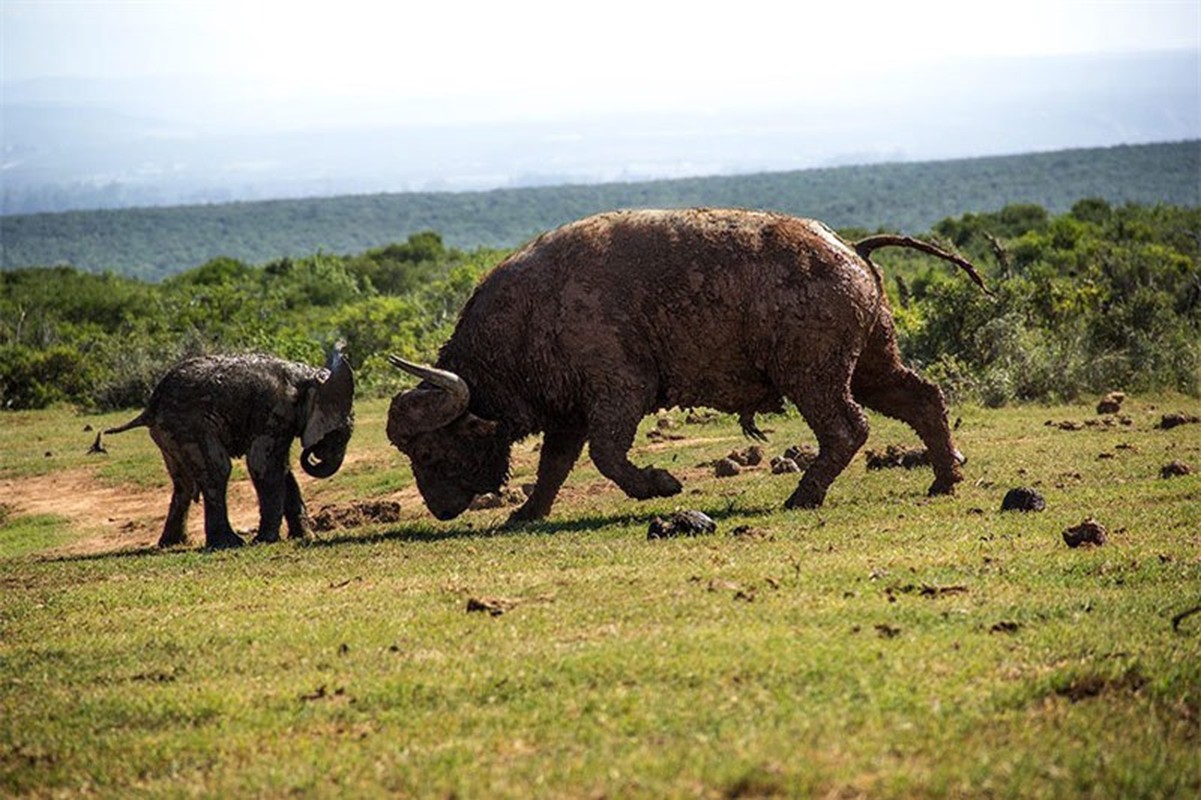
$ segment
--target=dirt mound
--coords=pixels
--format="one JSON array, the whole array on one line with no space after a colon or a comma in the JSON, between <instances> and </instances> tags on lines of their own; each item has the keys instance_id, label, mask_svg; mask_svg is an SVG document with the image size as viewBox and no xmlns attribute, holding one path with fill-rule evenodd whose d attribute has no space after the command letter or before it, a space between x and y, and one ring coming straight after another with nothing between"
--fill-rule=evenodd
<instances>
[{"instance_id":1,"label":"dirt mound","mask_svg":"<svg viewBox=\"0 0 1201 800\"><path fill-rule=\"evenodd\" d=\"M1070 547L1074 548L1082 546L1100 546L1105 544L1107 540L1107 529L1095 519L1089 518L1080 524L1063 530L1064 541Z\"/></svg>"},{"instance_id":2,"label":"dirt mound","mask_svg":"<svg viewBox=\"0 0 1201 800\"><path fill-rule=\"evenodd\" d=\"M927 451L923 448L917 447L913 448L897 445L888 445L883 452L867 450L865 454L868 470L874 470L892 468L900 468L911 469L930 465Z\"/></svg>"},{"instance_id":3,"label":"dirt mound","mask_svg":"<svg viewBox=\"0 0 1201 800\"><path fill-rule=\"evenodd\" d=\"M372 524L397 522L400 518L401 505L398 501L384 500L378 500L340 505L325 505L312 518L313 530L320 532L325 532L340 528L351 528Z\"/></svg>"},{"instance_id":4,"label":"dirt mound","mask_svg":"<svg viewBox=\"0 0 1201 800\"><path fill-rule=\"evenodd\" d=\"M1186 424L1194 424L1201 423L1201 417L1180 412L1176 412L1162 415L1160 423L1156 426L1160 429L1166 430Z\"/></svg>"}]
</instances>

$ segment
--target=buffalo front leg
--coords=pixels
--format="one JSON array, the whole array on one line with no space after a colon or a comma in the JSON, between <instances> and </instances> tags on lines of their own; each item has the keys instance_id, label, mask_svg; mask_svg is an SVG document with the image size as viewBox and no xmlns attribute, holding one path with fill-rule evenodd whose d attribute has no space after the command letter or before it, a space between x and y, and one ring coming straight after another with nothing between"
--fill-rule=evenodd
<instances>
[{"instance_id":1,"label":"buffalo front leg","mask_svg":"<svg viewBox=\"0 0 1201 800\"><path fill-rule=\"evenodd\" d=\"M928 491L929 495L952 494L956 484L963 480L961 465L966 460L954 445L948 423L945 403L940 388L907 369L903 369L890 376L887 382L866 382L855 387L855 394L867 407L904 422L914 429L925 445L935 477Z\"/></svg>"},{"instance_id":2,"label":"buffalo front leg","mask_svg":"<svg viewBox=\"0 0 1201 800\"><path fill-rule=\"evenodd\" d=\"M601 411L590 416L588 437L590 456L600 472L614 482L631 498L638 499L673 496L682 490L682 484L668 471L653 467L639 468L628 459L628 452L634 441L638 420L637 416L622 416L606 411Z\"/></svg>"},{"instance_id":3,"label":"buffalo front leg","mask_svg":"<svg viewBox=\"0 0 1201 800\"><path fill-rule=\"evenodd\" d=\"M960 466L966 460L954 445L948 423L945 400L939 387L903 366L890 321L884 320L877 327L855 370L852 380L852 390L855 397L867 407L904 422L914 429L923 442L935 474L929 493L933 495L953 493L955 485L964 479Z\"/></svg>"},{"instance_id":4,"label":"buffalo front leg","mask_svg":"<svg viewBox=\"0 0 1201 800\"><path fill-rule=\"evenodd\" d=\"M586 436L586 429L582 426L577 428L547 430L545 434L541 451L535 487L526 502L509 516L508 523L516 523L544 518L548 515L559 490L581 453Z\"/></svg>"},{"instance_id":5,"label":"buffalo front leg","mask_svg":"<svg viewBox=\"0 0 1201 800\"><path fill-rule=\"evenodd\" d=\"M845 387L840 393L827 394L811 386L804 396L792 397L818 440L819 454L805 472L796 489L785 503L786 508L817 508L822 505L832 481L845 469L868 436L868 424L861 410L854 402Z\"/></svg>"}]
</instances>

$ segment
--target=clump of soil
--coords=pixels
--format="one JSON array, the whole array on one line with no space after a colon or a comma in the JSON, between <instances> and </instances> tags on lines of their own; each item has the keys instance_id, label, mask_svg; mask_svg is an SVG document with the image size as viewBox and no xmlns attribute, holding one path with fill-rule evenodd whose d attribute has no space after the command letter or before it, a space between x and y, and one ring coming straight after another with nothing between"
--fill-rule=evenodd
<instances>
[{"instance_id":1,"label":"clump of soil","mask_svg":"<svg viewBox=\"0 0 1201 800\"><path fill-rule=\"evenodd\" d=\"M518 601L509 598L493 597L472 597L467 600L466 611L470 613L482 612L494 617L499 616L517 605Z\"/></svg>"},{"instance_id":2,"label":"clump of soil","mask_svg":"<svg viewBox=\"0 0 1201 800\"><path fill-rule=\"evenodd\" d=\"M476 496L468 506L469 510L476 511L502 508L513 505L519 505L525 502L526 496L523 491L512 488L506 488L497 493L487 493Z\"/></svg>"},{"instance_id":3,"label":"clump of soil","mask_svg":"<svg viewBox=\"0 0 1201 800\"><path fill-rule=\"evenodd\" d=\"M760 465L764 458L763 448L758 445L751 445L744 449L731 451L726 458L734 462L741 467L752 467Z\"/></svg>"},{"instance_id":4,"label":"clump of soil","mask_svg":"<svg viewBox=\"0 0 1201 800\"><path fill-rule=\"evenodd\" d=\"M386 500L357 502L343 506L329 505L323 506L312 518L313 530L323 532L341 528L357 527L369 524L397 522L400 518L401 506L399 502Z\"/></svg>"},{"instance_id":5,"label":"clump of soil","mask_svg":"<svg viewBox=\"0 0 1201 800\"><path fill-rule=\"evenodd\" d=\"M686 415L684 422L690 425L704 425L712 423L718 420L719 416L716 412L705 410L689 410Z\"/></svg>"},{"instance_id":6,"label":"clump of soil","mask_svg":"<svg viewBox=\"0 0 1201 800\"><path fill-rule=\"evenodd\" d=\"M1097 413L1101 415L1107 415L1116 414L1120 412L1122 404L1126 398L1125 393L1120 391L1113 391L1106 394L1098 403L1096 409Z\"/></svg>"},{"instance_id":7,"label":"clump of soil","mask_svg":"<svg viewBox=\"0 0 1201 800\"><path fill-rule=\"evenodd\" d=\"M1179 460L1175 460L1161 467L1160 476L1164 479L1192 474L1193 470L1189 464Z\"/></svg>"},{"instance_id":8,"label":"clump of soil","mask_svg":"<svg viewBox=\"0 0 1201 800\"><path fill-rule=\"evenodd\" d=\"M1185 424L1194 424L1201 423L1201 417L1180 412L1176 412L1162 415L1160 422L1157 427L1163 430L1167 430Z\"/></svg>"},{"instance_id":9,"label":"clump of soil","mask_svg":"<svg viewBox=\"0 0 1201 800\"><path fill-rule=\"evenodd\" d=\"M883 452L869 450L865 453L868 470L874 470L892 468L900 468L911 469L930 465L927 451L921 447L913 448L897 445L888 445Z\"/></svg>"},{"instance_id":10,"label":"clump of soil","mask_svg":"<svg viewBox=\"0 0 1201 800\"><path fill-rule=\"evenodd\" d=\"M746 540L765 540L769 541L774 540L774 535L768 530L743 524L736 527L732 530L730 535L734 537Z\"/></svg>"},{"instance_id":11,"label":"clump of soil","mask_svg":"<svg viewBox=\"0 0 1201 800\"><path fill-rule=\"evenodd\" d=\"M737 462L730 458L724 458L714 462L714 473L716 477L720 478L736 476L741 473L742 468Z\"/></svg>"},{"instance_id":12,"label":"clump of soil","mask_svg":"<svg viewBox=\"0 0 1201 800\"><path fill-rule=\"evenodd\" d=\"M791 458L777 456L772 458L770 464L772 473L777 474L796 473L801 471L800 466Z\"/></svg>"},{"instance_id":13,"label":"clump of soil","mask_svg":"<svg viewBox=\"0 0 1201 800\"><path fill-rule=\"evenodd\" d=\"M1063 537L1066 544L1072 548L1083 546L1100 546L1105 544L1107 540L1107 529L1093 518L1089 518L1080 524L1063 530Z\"/></svg>"},{"instance_id":14,"label":"clump of soil","mask_svg":"<svg viewBox=\"0 0 1201 800\"><path fill-rule=\"evenodd\" d=\"M1006 493L1001 506L1001 511L1042 512L1045 508L1045 498L1033 488L1025 487L1015 487Z\"/></svg>"},{"instance_id":15,"label":"clump of soil","mask_svg":"<svg viewBox=\"0 0 1201 800\"><path fill-rule=\"evenodd\" d=\"M671 538L683 536L695 536L703 534L710 534L716 532L716 524L709 516L694 509L674 512L665 519L657 516L650 522L647 535L648 540Z\"/></svg>"},{"instance_id":16,"label":"clump of soil","mask_svg":"<svg viewBox=\"0 0 1201 800\"><path fill-rule=\"evenodd\" d=\"M793 445L786 449L783 454L783 458L793 461L801 471L807 469L813 462L817 458L818 450L815 446L809 444Z\"/></svg>"}]
</instances>

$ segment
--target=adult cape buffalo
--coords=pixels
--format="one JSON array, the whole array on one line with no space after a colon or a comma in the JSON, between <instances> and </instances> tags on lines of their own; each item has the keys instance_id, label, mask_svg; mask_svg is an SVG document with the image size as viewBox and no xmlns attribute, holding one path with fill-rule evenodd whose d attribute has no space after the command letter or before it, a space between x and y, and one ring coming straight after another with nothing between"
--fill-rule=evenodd
<instances>
[{"instance_id":1,"label":"adult cape buffalo","mask_svg":"<svg viewBox=\"0 0 1201 800\"><path fill-rule=\"evenodd\" d=\"M477 494L496 491L507 479L511 444L535 432L544 434L535 488L509 521L544 518L586 441L597 469L635 499L668 496L681 492L681 483L664 469L636 467L627 457L642 416L661 408L703 406L740 415L745 433L758 436L754 414L781 411L784 397L794 402L818 439L819 453L785 504L792 509L820 507L830 485L866 440L869 429L860 404L909 423L926 445L935 476L930 494L951 493L962 477L941 390L902 365L880 273L868 256L878 246L897 245L921 249L957 263L984 286L970 264L923 242L899 236L877 236L849 245L820 222L776 214L736 210L629 210L591 216L540 236L488 274L466 304L434 367L417 365L391 355L390 362L423 380L392 399L387 426L388 439L410 458L415 479L430 511L444 521L462 513Z\"/></svg>"}]
</instances>

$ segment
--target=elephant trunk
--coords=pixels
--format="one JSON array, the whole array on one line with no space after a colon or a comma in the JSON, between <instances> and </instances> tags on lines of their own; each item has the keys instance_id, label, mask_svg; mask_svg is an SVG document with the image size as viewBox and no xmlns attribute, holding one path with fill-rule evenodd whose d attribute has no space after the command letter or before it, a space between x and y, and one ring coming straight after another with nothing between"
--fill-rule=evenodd
<instances>
[{"instance_id":1,"label":"elephant trunk","mask_svg":"<svg viewBox=\"0 0 1201 800\"><path fill-rule=\"evenodd\" d=\"M346 452L342 450L331 456L324 458L317 456L315 451L319 445L309 447L303 448L300 458L300 464L305 473L312 477L322 479L329 478L339 470Z\"/></svg>"}]
</instances>

